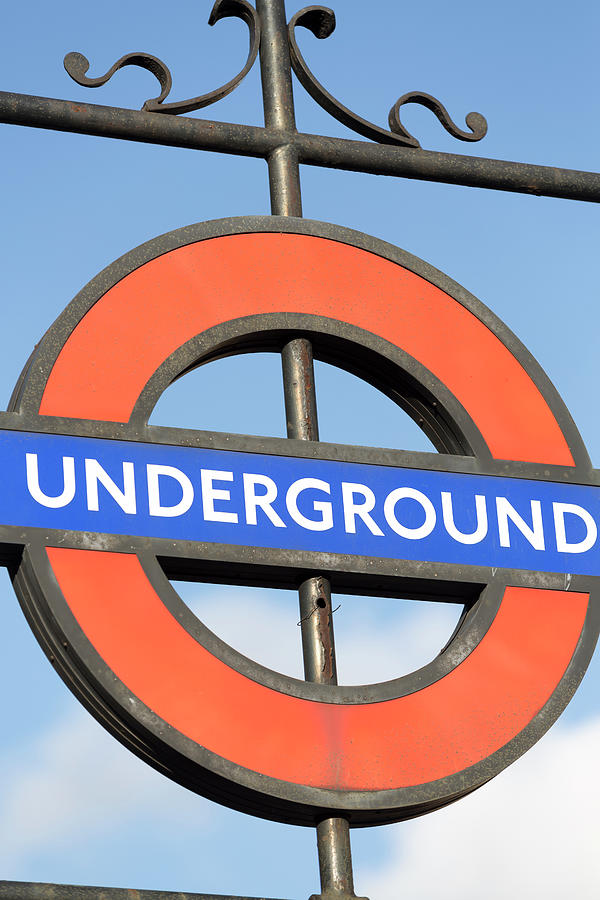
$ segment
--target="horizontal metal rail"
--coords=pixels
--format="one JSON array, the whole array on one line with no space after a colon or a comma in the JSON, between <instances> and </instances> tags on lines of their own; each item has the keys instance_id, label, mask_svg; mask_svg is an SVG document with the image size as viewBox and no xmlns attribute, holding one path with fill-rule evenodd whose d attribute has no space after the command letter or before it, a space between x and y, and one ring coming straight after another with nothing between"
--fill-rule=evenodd
<instances>
[{"instance_id":1,"label":"horizontal metal rail","mask_svg":"<svg viewBox=\"0 0 600 900\"><path fill-rule=\"evenodd\" d=\"M171 892L85 886L56 884L0 881L0 900L266 900L266 898L253 898L224 895Z\"/></svg>"},{"instance_id":2,"label":"horizontal metal rail","mask_svg":"<svg viewBox=\"0 0 600 900\"><path fill-rule=\"evenodd\" d=\"M0 122L10 124L92 135L139 142L267 159L281 147L291 147L302 164L359 172L591 202L600 202L600 174L582 171L399 147L299 133L279 132L261 127L184 117L166 116L154 113L0 91Z\"/></svg>"},{"instance_id":3,"label":"horizontal metal rail","mask_svg":"<svg viewBox=\"0 0 600 900\"><path fill-rule=\"evenodd\" d=\"M282 142L274 138L264 128L183 117L167 116L154 113L14 93L0 92L0 122L24 126L113 138L137 142L263 158L267 157Z\"/></svg>"}]
</instances>

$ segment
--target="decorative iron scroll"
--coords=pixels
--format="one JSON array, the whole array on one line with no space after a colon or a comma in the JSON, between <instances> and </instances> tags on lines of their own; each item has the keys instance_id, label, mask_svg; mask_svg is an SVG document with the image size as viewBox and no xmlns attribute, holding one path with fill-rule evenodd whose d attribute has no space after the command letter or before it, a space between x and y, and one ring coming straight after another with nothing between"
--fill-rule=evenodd
<instances>
[{"instance_id":1,"label":"decorative iron scroll","mask_svg":"<svg viewBox=\"0 0 600 900\"><path fill-rule=\"evenodd\" d=\"M89 62L85 56L76 52L65 55L64 66L70 77L84 87L98 87L106 84L119 69L129 65L141 67L151 72L160 81L161 93L156 97L145 101L142 110L175 115L201 109L218 101L233 91L250 71L257 57L260 41L260 22L256 9L246 0L216 0L211 12L208 22L211 26L221 19L232 17L240 18L247 24L249 31L249 46L248 55L245 65L235 77L220 87L210 92L187 100L167 103L164 102L171 90L172 80L170 71L166 64L156 57L146 53L136 52L123 55L104 75L94 78L87 77Z\"/></svg>"},{"instance_id":2,"label":"decorative iron scroll","mask_svg":"<svg viewBox=\"0 0 600 900\"><path fill-rule=\"evenodd\" d=\"M378 143L393 144L416 148L420 147L418 140L405 129L400 120L399 111L401 106L410 103L423 105L433 112L447 132L457 139L468 141L479 141L487 134L487 122L481 114L472 112L467 115L466 123L470 131L463 131L455 125L444 106L434 96L419 92L409 92L400 97L389 112L389 131L358 116L333 97L315 77L303 57L296 41L295 30L297 26L305 27L319 39L325 39L332 34L336 26L335 13L329 8L321 6L309 6L295 14L290 21L288 28L291 61L294 72L305 89L318 104L337 120L354 131Z\"/></svg>"},{"instance_id":3,"label":"decorative iron scroll","mask_svg":"<svg viewBox=\"0 0 600 900\"><path fill-rule=\"evenodd\" d=\"M470 131L464 131L457 127L441 102L431 95L419 92L408 92L398 99L390 111L388 119L391 131L397 134L405 136L416 142L410 146L420 146L404 127L401 122L399 114L401 106L411 103L423 105L434 113L446 131L452 136L460 140L472 142L481 140L487 133L488 126L485 117L479 113L475 112L468 113L465 120Z\"/></svg>"},{"instance_id":4,"label":"decorative iron scroll","mask_svg":"<svg viewBox=\"0 0 600 900\"><path fill-rule=\"evenodd\" d=\"M338 101L316 78L307 64L298 46L295 33L296 26L307 28L318 39L328 38L336 28L335 12L327 7L315 5L306 7L295 14L289 22L288 31L291 65L303 87L318 104L343 125L377 143L419 148L421 143L404 127L400 119L400 107L410 103L422 105L432 111L449 134L462 141L479 141L487 134L487 122L482 115L473 111L466 116L467 131L460 129L453 121L443 104L430 94L419 92L409 92L401 96L392 107L389 114L389 131L357 115ZM156 97L146 100L142 107L144 111L176 115L200 109L217 102L235 89L252 68L259 50L261 29L258 11L246 0L216 0L208 21L211 26L221 19L229 17L241 18L249 28L249 50L245 65L235 77L220 87L208 93L182 101L164 103L172 88L171 72L165 63L155 56L141 52L128 53L115 62L105 74L94 78L87 76L90 63L83 54L76 52L67 53L64 60L65 69L73 80L85 87L99 87L107 83L118 70L127 66L138 66L151 72L159 82L161 90Z\"/></svg>"}]
</instances>

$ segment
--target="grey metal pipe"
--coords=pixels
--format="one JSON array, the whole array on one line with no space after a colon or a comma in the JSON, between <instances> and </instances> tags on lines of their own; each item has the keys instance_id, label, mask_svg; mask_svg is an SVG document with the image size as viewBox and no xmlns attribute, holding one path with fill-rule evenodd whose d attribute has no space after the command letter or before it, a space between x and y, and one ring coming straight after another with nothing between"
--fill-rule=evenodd
<instances>
[{"instance_id":1,"label":"grey metal pipe","mask_svg":"<svg viewBox=\"0 0 600 900\"><path fill-rule=\"evenodd\" d=\"M155 891L151 890L132 890L128 889L43 883L0 881L0 900L132 900L133 896L137 900L260 900L260 898L253 898L223 895Z\"/></svg>"},{"instance_id":2,"label":"grey metal pipe","mask_svg":"<svg viewBox=\"0 0 600 900\"><path fill-rule=\"evenodd\" d=\"M297 143L300 163L372 174L446 183L520 193L600 203L600 174L590 172L469 156L340 139L299 133Z\"/></svg>"},{"instance_id":3,"label":"grey metal pipe","mask_svg":"<svg viewBox=\"0 0 600 900\"><path fill-rule=\"evenodd\" d=\"M22 94L0 92L0 122L10 124L126 140L131 141L261 158L265 158L286 139L270 134L265 128L133 110Z\"/></svg>"},{"instance_id":4,"label":"grey metal pipe","mask_svg":"<svg viewBox=\"0 0 600 900\"><path fill-rule=\"evenodd\" d=\"M285 5L283 0L257 0L256 7L260 17L261 27L260 61L265 125L268 130L295 135L296 127ZM275 149L268 154L269 175L272 213L276 215L302 216L302 209L298 153L293 144L288 143Z\"/></svg>"},{"instance_id":5,"label":"grey metal pipe","mask_svg":"<svg viewBox=\"0 0 600 900\"><path fill-rule=\"evenodd\" d=\"M318 441L319 437L312 351L310 341L304 338L298 338L288 342L282 350L282 362L284 374L284 391L287 433L288 438L309 441Z\"/></svg>"},{"instance_id":6,"label":"grey metal pipe","mask_svg":"<svg viewBox=\"0 0 600 900\"><path fill-rule=\"evenodd\" d=\"M268 159L280 148L287 148L287 154L295 156L300 164L373 174L591 202L600 203L600 174L591 172L384 145L309 134L272 131L260 127L109 107L22 94L0 92L0 123L11 124L183 148ZM286 154L278 156L282 167Z\"/></svg>"},{"instance_id":7,"label":"grey metal pipe","mask_svg":"<svg viewBox=\"0 0 600 900\"><path fill-rule=\"evenodd\" d=\"M351 850L348 823L342 818L331 818L322 821L317 826L317 836L322 894L323 899L336 898L355 898L351 856Z\"/></svg>"},{"instance_id":8,"label":"grey metal pipe","mask_svg":"<svg viewBox=\"0 0 600 900\"><path fill-rule=\"evenodd\" d=\"M304 580L299 589L300 615L305 676L310 682L337 684L330 584L328 578L317 576ZM315 441L319 440L313 360L310 341L305 338L295 338L288 342L282 350L282 360L287 428L287 437L299 440Z\"/></svg>"},{"instance_id":9,"label":"grey metal pipe","mask_svg":"<svg viewBox=\"0 0 600 900\"><path fill-rule=\"evenodd\" d=\"M302 217L302 209L298 154L295 144L296 127L285 6L284 0L256 0L262 31L260 57L266 127L287 133L292 141L270 152L268 159L272 214ZM305 580L299 587L300 619L305 677L310 682L337 684L330 581L318 575ZM312 347L308 338L297 338L287 342L282 351L282 361L287 431L288 437L302 440L315 441L319 439ZM343 900L355 896L352 888L349 894L342 885L347 879L329 879L327 873L340 870L350 874L352 885L352 863L348 821L341 819L328 819L328 829L321 822L317 827L317 839L322 895ZM325 828L328 840L320 839L319 834Z\"/></svg>"},{"instance_id":10,"label":"grey metal pipe","mask_svg":"<svg viewBox=\"0 0 600 900\"><path fill-rule=\"evenodd\" d=\"M337 685L337 676L330 581L322 576L313 576L300 585L299 593L305 678L309 681ZM288 437L301 440L319 440L318 421L311 342L305 338L294 338L285 345L282 352L287 429ZM313 895L312 900L350 900L355 897L353 885L351 846L348 820L337 817L324 820L317 824L317 843L321 883L321 895Z\"/></svg>"}]
</instances>

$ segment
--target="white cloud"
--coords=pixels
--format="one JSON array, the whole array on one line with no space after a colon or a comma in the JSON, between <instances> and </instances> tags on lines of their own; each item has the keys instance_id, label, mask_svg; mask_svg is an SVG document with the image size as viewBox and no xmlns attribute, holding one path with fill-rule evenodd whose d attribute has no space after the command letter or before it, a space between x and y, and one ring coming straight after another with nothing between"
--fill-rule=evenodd
<instances>
[{"instance_id":1,"label":"white cloud","mask_svg":"<svg viewBox=\"0 0 600 900\"><path fill-rule=\"evenodd\" d=\"M3 864L14 868L36 853L98 835L117 822L122 826L144 817L176 820L179 828L183 819L192 818L196 827L210 810L211 828L220 827L215 815L217 808L178 786L143 763L105 731L83 708L75 707L48 730L38 734L28 747L0 757L0 842ZM275 669L302 678L301 644L296 595L291 592L263 591L199 589L197 585L187 585L183 591L191 607L199 612L212 629L237 649ZM336 614L341 657L346 661L343 672L347 681L376 680L379 671L384 678L399 674L400 668L410 668L411 658L421 662L427 653L433 657L453 627L423 608L422 612L382 630L376 609L359 606L370 603L364 598L343 598L343 612ZM423 636L431 625L435 635L430 649L423 646Z\"/></svg>"},{"instance_id":2,"label":"white cloud","mask_svg":"<svg viewBox=\"0 0 600 900\"><path fill-rule=\"evenodd\" d=\"M407 601L383 601L365 597L353 597L342 600L341 613L351 605L353 609L347 610L348 618L347 624L340 615L336 625L336 641L340 682L346 684L357 684L384 681L413 671L435 658L453 632L462 609L456 605L437 603L411 603ZM399 604L395 614L383 616L377 607L391 604Z\"/></svg>"},{"instance_id":3,"label":"white cloud","mask_svg":"<svg viewBox=\"0 0 600 900\"><path fill-rule=\"evenodd\" d=\"M577 900L595 900L600 894L600 869L598 809L600 804L600 786L596 777L600 738L600 716L573 727L557 727L520 760L479 791L445 809L389 829L389 861L359 878L358 888L374 900L396 900L401 897L424 900L442 895L446 900L504 900L508 897L554 900L577 896Z\"/></svg>"},{"instance_id":4,"label":"white cloud","mask_svg":"<svg viewBox=\"0 0 600 900\"><path fill-rule=\"evenodd\" d=\"M294 677L303 678L300 628L296 626L298 619L298 603L292 592L285 592L232 587L217 589L212 585L206 586L179 583L175 585L184 600L205 625L236 650L272 669Z\"/></svg>"},{"instance_id":5,"label":"white cloud","mask_svg":"<svg viewBox=\"0 0 600 900\"><path fill-rule=\"evenodd\" d=\"M126 824L154 811L163 819L174 817L179 823L189 815L197 822L202 820L202 800L180 788L139 760L99 726L85 710L76 709L17 756L5 754L0 763L0 843L3 865L17 866L32 854L63 845L65 841L84 840L92 834L101 832L112 823Z\"/></svg>"}]
</instances>

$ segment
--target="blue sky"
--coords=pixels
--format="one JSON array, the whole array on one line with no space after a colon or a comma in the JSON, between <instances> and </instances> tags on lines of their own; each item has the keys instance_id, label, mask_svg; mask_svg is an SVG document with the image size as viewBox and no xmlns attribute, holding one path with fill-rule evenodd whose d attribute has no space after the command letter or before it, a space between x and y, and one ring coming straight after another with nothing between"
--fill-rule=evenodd
<instances>
[{"instance_id":1,"label":"blue sky","mask_svg":"<svg viewBox=\"0 0 600 900\"><path fill-rule=\"evenodd\" d=\"M186 792L146 767L100 729L53 673L24 621L6 575L0 572L2 723L0 750L0 877L19 879L304 899L318 887L314 833L233 813ZM337 5L338 29L326 42L301 33L302 52L331 92L358 113L383 125L394 99L411 89L437 95L460 124L471 109L486 115L490 133L480 144L464 145L450 139L427 110L409 109L404 118L426 148L592 170L598 166L597 39L600 14L592 4L506 0L501 6L471 2L412 4L347 0ZM73 295L106 264L151 237L192 222L269 211L266 165L259 161L2 126L4 231L2 245L3 328L0 333L0 403L4 408L29 351ZM594 205L304 168L302 175L305 216L349 226L385 239L433 264L473 292L510 326L544 367L568 405L596 465L600 465L600 428L597 411L599 296L597 271L598 211ZM600 744L600 665L596 658L579 692L558 725L522 760L473 796L441 812L404 824L353 833L357 892L378 900L401 896L462 898L520 896L593 898L599 892L597 751ZM246 27L233 19L206 27L211 2L106 1L98 6L63 0L57 4L11 4L3 11L1 89L137 108L157 91L151 74L126 68L105 87L91 92L72 83L61 66L65 52L77 50L89 57L92 75L103 73L122 53L140 49L161 57L173 70L173 99L196 95L228 80L246 57ZM455 611L435 605L342 597L336 620L342 677L348 682L389 678L432 658L453 630ZM267 356L214 363L183 379L163 396L153 421L192 427L282 435L284 426L278 360ZM267 665L297 674L300 660L296 602L292 594L183 585L182 597L222 637ZM427 450L427 439L390 402L345 374L318 366L320 431L324 440ZM206 111L206 117L261 124L258 67L232 96ZM296 85L297 118L302 131L348 135Z\"/></svg>"}]
</instances>

